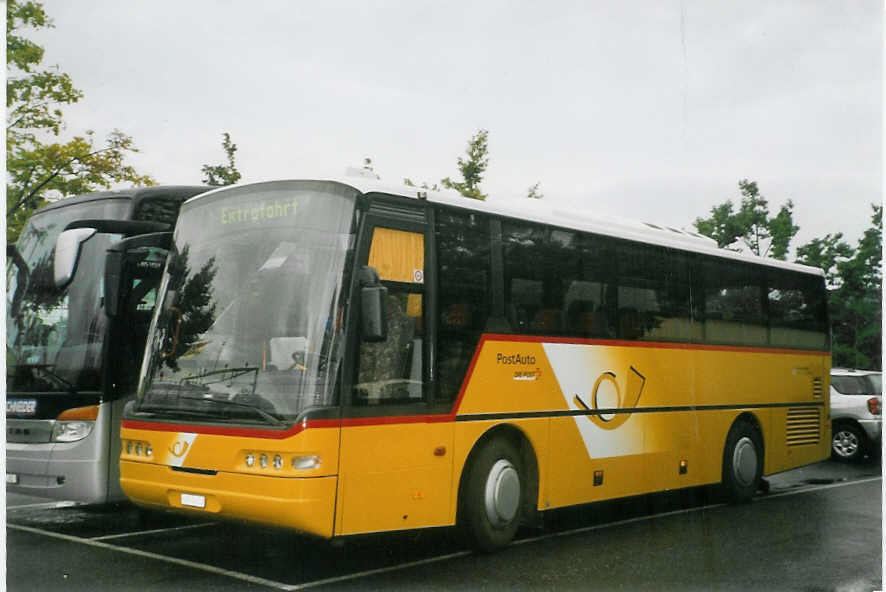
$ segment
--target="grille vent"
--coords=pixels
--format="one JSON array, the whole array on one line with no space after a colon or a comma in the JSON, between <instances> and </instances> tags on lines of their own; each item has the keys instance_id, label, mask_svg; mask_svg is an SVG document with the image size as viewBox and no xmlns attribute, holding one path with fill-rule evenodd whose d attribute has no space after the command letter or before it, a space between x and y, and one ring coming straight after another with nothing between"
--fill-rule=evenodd
<instances>
[{"instance_id":1,"label":"grille vent","mask_svg":"<svg viewBox=\"0 0 886 592\"><path fill-rule=\"evenodd\" d=\"M812 380L812 394L814 399L821 399L823 396L823 385L821 377L814 377Z\"/></svg>"},{"instance_id":2,"label":"grille vent","mask_svg":"<svg viewBox=\"0 0 886 592\"><path fill-rule=\"evenodd\" d=\"M821 410L816 407L801 407L799 408L789 408L787 413L786 428L787 443L789 447L817 444L820 442L821 434Z\"/></svg>"}]
</instances>

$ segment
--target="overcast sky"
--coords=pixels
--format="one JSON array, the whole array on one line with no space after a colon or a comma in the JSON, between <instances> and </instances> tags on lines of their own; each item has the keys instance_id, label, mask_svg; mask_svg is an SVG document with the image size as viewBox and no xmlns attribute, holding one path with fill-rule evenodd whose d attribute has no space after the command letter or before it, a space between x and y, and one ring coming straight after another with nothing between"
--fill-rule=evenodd
<instances>
[{"instance_id":1,"label":"overcast sky","mask_svg":"<svg viewBox=\"0 0 886 592\"><path fill-rule=\"evenodd\" d=\"M202 165L222 163L221 133L228 130L239 148L236 159L244 180L336 176L370 156L383 181L430 181L457 175L456 160L478 128L488 129L490 162L482 188L495 200L524 199L528 188L538 181L547 201L682 227L728 198L739 201L738 180L755 179L773 209L792 198L800 233L793 246L829 232L843 231L854 244L870 220L870 204L881 200L882 6L878 2L810 1L481 2L399 1L328 2L187 0L44 0L56 28L31 35L47 49L45 63L59 65L86 94L79 104L66 109L68 136L91 128L102 135L115 127L131 135L142 152L131 161L162 183L200 183Z\"/></svg>"}]
</instances>

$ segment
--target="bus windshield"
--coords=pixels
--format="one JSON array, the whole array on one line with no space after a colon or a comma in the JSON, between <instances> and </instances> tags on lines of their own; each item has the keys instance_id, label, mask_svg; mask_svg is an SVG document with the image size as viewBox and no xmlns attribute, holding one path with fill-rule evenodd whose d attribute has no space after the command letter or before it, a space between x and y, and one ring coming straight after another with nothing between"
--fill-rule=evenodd
<instances>
[{"instance_id":1,"label":"bus windshield","mask_svg":"<svg viewBox=\"0 0 886 592\"><path fill-rule=\"evenodd\" d=\"M331 404L333 397L333 385L342 348L341 290L345 260L352 243L352 222L357 191L342 185L317 182L277 182L223 190L190 202L182 209L161 288L162 300L150 328L149 347L138 392L138 411L160 416L221 422L282 424L293 419L306 407Z\"/></svg>"},{"instance_id":2,"label":"bus windshield","mask_svg":"<svg viewBox=\"0 0 886 592\"><path fill-rule=\"evenodd\" d=\"M35 214L24 228L11 257L7 256L7 389L11 392L68 392L86 390L101 390L102 349L105 335L105 316L101 308L102 282L106 249L114 241L119 239L119 235L97 234L83 243L77 271L71 283L63 290L56 289L53 280L54 250L57 237L69 222L82 219L126 219L131 204L128 200L108 199L57 208Z\"/></svg>"}]
</instances>

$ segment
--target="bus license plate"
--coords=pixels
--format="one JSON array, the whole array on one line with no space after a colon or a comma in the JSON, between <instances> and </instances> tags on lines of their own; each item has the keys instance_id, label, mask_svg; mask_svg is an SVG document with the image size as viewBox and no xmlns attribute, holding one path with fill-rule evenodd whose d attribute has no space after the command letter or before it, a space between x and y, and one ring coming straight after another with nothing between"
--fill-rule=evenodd
<instances>
[{"instance_id":1,"label":"bus license plate","mask_svg":"<svg viewBox=\"0 0 886 592\"><path fill-rule=\"evenodd\" d=\"M17 484L18 482L18 474L6 473L6 483L9 484Z\"/></svg>"},{"instance_id":2,"label":"bus license plate","mask_svg":"<svg viewBox=\"0 0 886 592\"><path fill-rule=\"evenodd\" d=\"M184 506L196 507L201 509L205 508L205 496L201 495L196 495L192 494L182 493L181 496L181 504Z\"/></svg>"},{"instance_id":3,"label":"bus license plate","mask_svg":"<svg viewBox=\"0 0 886 592\"><path fill-rule=\"evenodd\" d=\"M6 402L6 409L7 417L13 416L24 417L31 417L36 415L37 405L37 399L8 399Z\"/></svg>"}]
</instances>

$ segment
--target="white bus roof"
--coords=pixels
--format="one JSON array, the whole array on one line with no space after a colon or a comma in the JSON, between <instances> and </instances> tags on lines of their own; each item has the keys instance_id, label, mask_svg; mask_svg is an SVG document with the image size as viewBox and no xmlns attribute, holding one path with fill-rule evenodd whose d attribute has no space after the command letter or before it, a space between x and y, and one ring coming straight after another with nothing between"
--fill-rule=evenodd
<instances>
[{"instance_id":1,"label":"white bus roof","mask_svg":"<svg viewBox=\"0 0 886 592\"><path fill-rule=\"evenodd\" d=\"M240 188L267 183L300 181L333 182L353 187L363 193L382 193L418 200L424 199L430 202L472 211L545 224L562 228L586 232L719 257L823 276L824 272L818 268L719 248L714 240L699 234L660 224L596 213L587 209L571 208L567 205L551 204L545 199L531 199L527 198L478 200L466 198L454 190L435 191L415 186L387 184L365 176L349 176L340 178L272 180L224 187L193 197L190 201L203 199L219 191L236 187Z\"/></svg>"}]
</instances>

